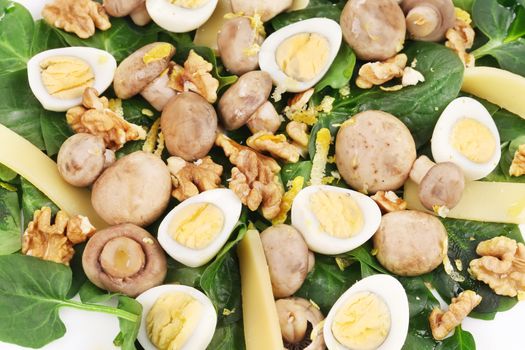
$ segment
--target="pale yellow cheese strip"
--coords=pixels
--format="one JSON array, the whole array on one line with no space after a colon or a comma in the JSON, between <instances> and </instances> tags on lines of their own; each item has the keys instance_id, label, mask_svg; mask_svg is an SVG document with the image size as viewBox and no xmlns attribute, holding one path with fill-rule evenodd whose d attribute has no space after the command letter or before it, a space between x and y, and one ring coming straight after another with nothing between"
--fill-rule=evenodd
<instances>
[{"instance_id":1,"label":"pale yellow cheese strip","mask_svg":"<svg viewBox=\"0 0 525 350\"><path fill-rule=\"evenodd\" d=\"M447 216L451 218L479 221L521 224L525 224L525 184L521 183L513 183L491 182L474 181L466 183L465 189L461 200L458 205L449 212ZM410 180L405 184L404 191L404 198L407 202L408 208L429 212L423 206L419 200L418 195L418 186Z\"/></svg>"},{"instance_id":2,"label":"pale yellow cheese strip","mask_svg":"<svg viewBox=\"0 0 525 350\"><path fill-rule=\"evenodd\" d=\"M490 67L481 67L473 67L465 69L462 91L466 92L489 101L522 117L525 118L525 104L522 97L525 96L525 77L501 69Z\"/></svg>"},{"instance_id":3,"label":"pale yellow cheese strip","mask_svg":"<svg viewBox=\"0 0 525 350\"><path fill-rule=\"evenodd\" d=\"M238 246L238 253L241 277L242 297L243 315L245 342L247 350L278 350L284 348L274 299L271 285L269 272L259 234L256 230L248 230L245 236Z\"/></svg>"},{"instance_id":4,"label":"pale yellow cheese strip","mask_svg":"<svg viewBox=\"0 0 525 350\"><path fill-rule=\"evenodd\" d=\"M303 9L307 7L310 1L311 0L293 0L293 2L291 6L287 11L288 12L299 10Z\"/></svg>"},{"instance_id":5,"label":"pale yellow cheese strip","mask_svg":"<svg viewBox=\"0 0 525 350\"><path fill-rule=\"evenodd\" d=\"M31 143L6 127L0 124L0 139L1 143L0 152L0 163L12 169L30 182L41 191L53 202L61 209L72 215L80 214L88 217L90 221L98 230L108 226L98 215L92 207L90 199L90 191L85 188L77 188L70 185L63 180L58 171L56 163Z\"/></svg>"},{"instance_id":6,"label":"pale yellow cheese strip","mask_svg":"<svg viewBox=\"0 0 525 350\"><path fill-rule=\"evenodd\" d=\"M216 8L214 12L208 21L203 25L197 29L194 39L194 44L198 46L205 46L211 48L217 52L217 35L226 19L224 17L227 13L231 13L232 9L230 0L219 0Z\"/></svg>"}]
</instances>

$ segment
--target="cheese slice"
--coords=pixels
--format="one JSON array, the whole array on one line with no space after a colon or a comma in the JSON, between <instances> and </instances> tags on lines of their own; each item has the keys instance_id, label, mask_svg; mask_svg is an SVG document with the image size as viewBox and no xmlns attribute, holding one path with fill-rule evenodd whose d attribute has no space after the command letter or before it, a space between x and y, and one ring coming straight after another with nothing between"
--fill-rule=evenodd
<instances>
[{"instance_id":1,"label":"cheese slice","mask_svg":"<svg viewBox=\"0 0 525 350\"><path fill-rule=\"evenodd\" d=\"M208 21L203 25L197 29L194 39L194 44L198 46L204 46L212 48L216 53L218 49L217 44L217 35L226 19L223 17L227 14L233 12L230 0L219 0L214 12Z\"/></svg>"},{"instance_id":2,"label":"cheese slice","mask_svg":"<svg viewBox=\"0 0 525 350\"><path fill-rule=\"evenodd\" d=\"M0 124L0 139L3 145L0 149L0 163L8 167L26 179L41 191L62 210L66 211L69 215L75 215L80 214L88 217L90 221L98 230L108 226L99 216L92 207L90 197L90 191L85 188L78 188L70 185L62 179L58 171L57 164L40 150L28 141L6 127Z\"/></svg>"},{"instance_id":3,"label":"cheese slice","mask_svg":"<svg viewBox=\"0 0 525 350\"><path fill-rule=\"evenodd\" d=\"M450 210L446 217L461 219L478 221L523 224L525 223L525 183L511 183L493 182L473 181L467 183L461 199L457 206ZM404 198L407 202L407 208L423 211L430 212L424 208L419 200L418 193L418 185L410 180L405 183L404 192Z\"/></svg>"},{"instance_id":4,"label":"cheese slice","mask_svg":"<svg viewBox=\"0 0 525 350\"><path fill-rule=\"evenodd\" d=\"M288 12L295 11L304 9L305 8L309 5L310 0L293 0L293 2L289 9L288 7L287 13Z\"/></svg>"},{"instance_id":5,"label":"cheese slice","mask_svg":"<svg viewBox=\"0 0 525 350\"><path fill-rule=\"evenodd\" d=\"M271 285L269 272L258 230L248 230L245 236L238 246L238 253L241 277L242 297L245 342L247 350L278 350L284 348L279 322Z\"/></svg>"}]
</instances>

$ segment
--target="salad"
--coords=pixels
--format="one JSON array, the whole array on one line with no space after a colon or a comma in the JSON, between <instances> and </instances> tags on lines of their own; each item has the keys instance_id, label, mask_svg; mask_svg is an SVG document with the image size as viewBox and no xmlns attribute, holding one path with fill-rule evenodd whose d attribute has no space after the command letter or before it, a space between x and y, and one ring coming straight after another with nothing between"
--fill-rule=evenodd
<instances>
[{"instance_id":1,"label":"salad","mask_svg":"<svg viewBox=\"0 0 525 350\"><path fill-rule=\"evenodd\" d=\"M107 322L119 327L108 344L92 343L88 347L132 349L385 349L490 349L461 325L478 318L489 335L502 311L518 310L525 295L525 246L520 224L525 224L525 2L521 0L141 0L58 0L22 1L0 0L0 348L47 348L84 326ZM504 348L521 348L514 340ZM74 317L67 310L83 310Z\"/></svg>"}]
</instances>

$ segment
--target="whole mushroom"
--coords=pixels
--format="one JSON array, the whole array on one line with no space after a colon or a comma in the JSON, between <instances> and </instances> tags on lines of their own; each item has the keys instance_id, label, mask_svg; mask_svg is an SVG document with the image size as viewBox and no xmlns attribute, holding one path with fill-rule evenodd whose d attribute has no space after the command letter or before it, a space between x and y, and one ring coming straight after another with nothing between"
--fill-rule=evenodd
<instances>
[{"instance_id":1,"label":"whole mushroom","mask_svg":"<svg viewBox=\"0 0 525 350\"><path fill-rule=\"evenodd\" d=\"M258 1L250 0L231 0L231 5L234 13L238 13L242 12L243 14L248 16L252 16L257 13L261 15L261 19L265 22L268 21L291 6L294 0L267 0L263 1L259 0Z\"/></svg>"},{"instance_id":2,"label":"whole mushroom","mask_svg":"<svg viewBox=\"0 0 525 350\"><path fill-rule=\"evenodd\" d=\"M161 159L147 152L140 151L132 153L121 158L103 172L93 185L91 201L95 210L108 224L113 225L124 223L131 223L143 227L153 223L165 210L171 196L171 179L169 170Z\"/></svg>"},{"instance_id":3,"label":"whole mushroom","mask_svg":"<svg viewBox=\"0 0 525 350\"><path fill-rule=\"evenodd\" d=\"M357 190L366 193L374 193L378 191L393 191L402 186L408 177L413 164L416 158L416 148L414 140L408 128L398 119L391 114L380 111L372 110L357 114L343 124L338 132L335 144L337 169L348 185Z\"/></svg>"},{"instance_id":4,"label":"whole mushroom","mask_svg":"<svg viewBox=\"0 0 525 350\"><path fill-rule=\"evenodd\" d=\"M130 15L134 23L140 26L143 26L147 24L152 20L148 13L145 6L145 0L104 0L103 3L104 8L109 15L113 17L124 17Z\"/></svg>"},{"instance_id":5,"label":"whole mushroom","mask_svg":"<svg viewBox=\"0 0 525 350\"><path fill-rule=\"evenodd\" d=\"M350 0L346 4L341 14L340 21L344 39L354 51L359 59L370 61L383 61L393 56L403 48L406 32L405 18L403 12L398 4L395 0Z\"/></svg>"},{"instance_id":6,"label":"whole mushroom","mask_svg":"<svg viewBox=\"0 0 525 350\"><path fill-rule=\"evenodd\" d=\"M62 144L57 157L57 164L59 173L65 181L74 186L81 187L89 186L95 181L105 168L114 162L115 156L113 151L106 149L104 141L102 137L84 133L79 133L70 137Z\"/></svg>"},{"instance_id":7,"label":"whole mushroom","mask_svg":"<svg viewBox=\"0 0 525 350\"><path fill-rule=\"evenodd\" d=\"M452 0L404 0L401 5L403 10L406 15L406 23L407 29L413 39L424 41L442 41L445 37L446 31L454 26L456 18L454 6Z\"/></svg>"},{"instance_id":8,"label":"whole mushroom","mask_svg":"<svg viewBox=\"0 0 525 350\"><path fill-rule=\"evenodd\" d=\"M184 92L171 99L166 105L161 116L161 126L165 139L166 147L171 155L180 157L187 161L194 161L202 158L207 155L213 146L215 141L218 122L216 113L212 105L199 95L192 92Z\"/></svg>"},{"instance_id":9,"label":"whole mushroom","mask_svg":"<svg viewBox=\"0 0 525 350\"><path fill-rule=\"evenodd\" d=\"M292 226L283 224L279 224L268 228L261 233L261 239L269 270L273 293L275 298L281 298L291 296L300 288L304 281L309 270L309 250L301 234Z\"/></svg>"},{"instance_id":10,"label":"whole mushroom","mask_svg":"<svg viewBox=\"0 0 525 350\"><path fill-rule=\"evenodd\" d=\"M89 280L98 287L114 292L122 293L134 297L145 291L162 283L167 273L167 264L164 252L155 238L142 228L132 224L123 224L113 226L97 232L87 243L82 256L82 266Z\"/></svg>"},{"instance_id":11,"label":"whole mushroom","mask_svg":"<svg viewBox=\"0 0 525 350\"><path fill-rule=\"evenodd\" d=\"M316 328L324 319L324 317L316 306L306 299L294 297L292 298L280 299L276 301L277 312L282 335L286 349L323 350L326 348L322 333L315 336L313 341L310 333L307 331L313 332Z\"/></svg>"}]
</instances>

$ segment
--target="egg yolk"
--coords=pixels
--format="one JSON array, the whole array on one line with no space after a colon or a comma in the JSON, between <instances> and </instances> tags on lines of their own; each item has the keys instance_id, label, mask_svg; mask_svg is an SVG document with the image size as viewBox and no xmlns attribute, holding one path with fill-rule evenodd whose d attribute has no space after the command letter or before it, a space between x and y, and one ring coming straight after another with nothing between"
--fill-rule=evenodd
<instances>
[{"instance_id":1,"label":"egg yolk","mask_svg":"<svg viewBox=\"0 0 525 350\"><path fill-rule=\"evenodd\" d=\"M283 41L276 50L276 61L281 70L288 76L297 81L304 82L310 81L318 76L320 72L326 65L328 61L328 57L330 50L329 42L324 36L314 33L302 33L290 37Z\"/></svg>"},{"instance_id":2,"label":"egg yolk","mask_svg":"<svg viewBox=\"0 0 525 350\"><path fill-rule=\"evenodd\" d=\"M61 99L72 99L81 97L85 89L94 85L95 77L91 66L85 61L77 57L65 56L56 56L45 59L40 62L41 74L42 81L48 93L52 96Z\"/></svg>"},{"instance_id":3,"label":"egg yolk","mask_svg":"<svg viewBox=\"0 0 525 350\"><path fill-rule=\"evenodd\" d=\"M171 0L171 3L178 6L189 9L193 9L201 7L205 4L209 2L209 0Z\"/></svg>"},{"instance_id":4,"label":"egg yolk","mask_svg":"<svg viewBox=\"0 0 525 350\"><path fill-rule=\"evenodd\" d=\"M223 228L224 222L224 216L222 211L214 205L209 203L194 203L183 208L171 221L168 229L171 237L180 244L189 248L196 249L202 249L206 247L213 241Z\"/></svg>"},{"instance_id":5,"label":"egg yolk","mask_svg":"<svg viewBox=\"0 0 525 350\"><path fill-rule=\"evenodd\" d=\"M163 295L157 299L153 306L147 314L146 323L146 332L151 342L160 350L168 350L181 349L193 333L201 318L203 307L200 302L188 294L183 292L172 292Z\"/></svg>"},{"instance_id":6,"label":"egg yolk","mask_svg":"<svg viewBox=\"0 0 525 350\"><path fill-rule=\"evenodd\" d=\"M339 238L349 238L354 236L362 229L363 223L363 215L361 210L355 201L348 194L334 191L318 191L310 196L310 207L319 222L321 230L332 236Z\"/></svg>"},{"instance_id":7,"label":"egg yolk","mask_svg":"<svg viewBox=\"0 0 525 350\"><path fill-rule=\"evenodd\" d=\"M465 157L471 161L480 164L488 162L493 156L497 148L496 141L491 131L483 124L472 118L463 118L454 125L451 136L451 143L454 148Z\"/></svg>"},{"instance_id":8,"label":"egg yolk","mask_svg":"<svg viewBox=\"0 0 525 350\"><path fill-rule=\"evenodd\" d=\"M368 292L360 292L351 297L337 312L334 318L331 328L332 333L338 342L350 349L357 350L373 350L378 348L385 340L390 330L391 324L391 319L388 307L382 299L374 293Z\"/></svg>"},{"instance_id":9,"label":"egg yolk","mask_svg":"<svg viewBox=\"0 0 525 350\"><path fill-rule=\"evenodd\" d=\"M172 45L165 43L163 43L155 46L144 54L143 59L144 64L148 64L152 62L166 58L171 52L172 48Z\"/></svg>"}]
</instances>

